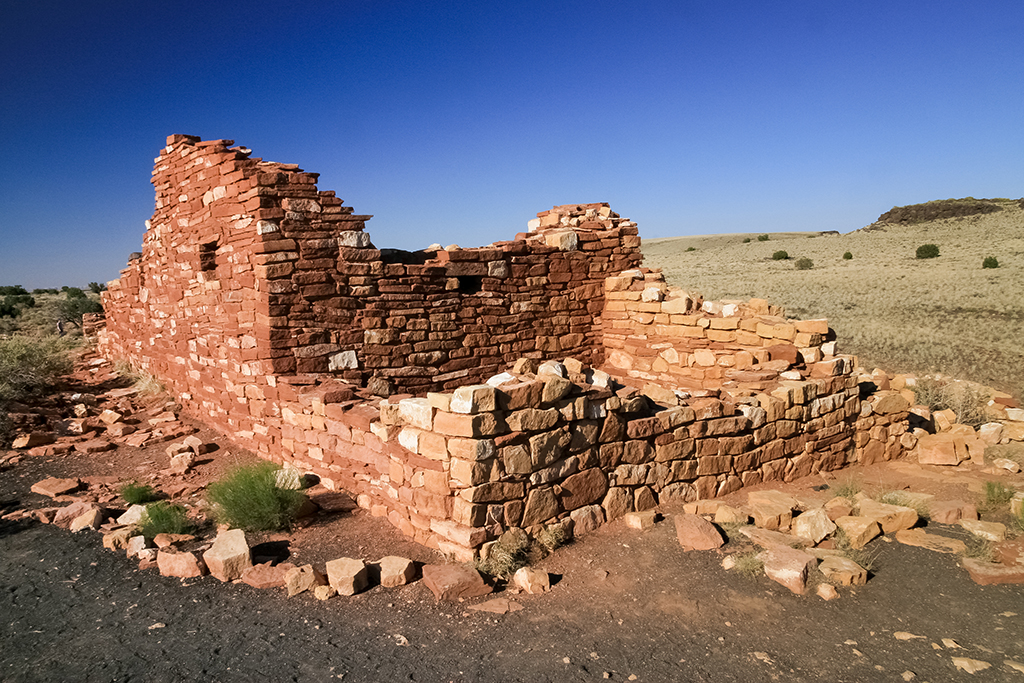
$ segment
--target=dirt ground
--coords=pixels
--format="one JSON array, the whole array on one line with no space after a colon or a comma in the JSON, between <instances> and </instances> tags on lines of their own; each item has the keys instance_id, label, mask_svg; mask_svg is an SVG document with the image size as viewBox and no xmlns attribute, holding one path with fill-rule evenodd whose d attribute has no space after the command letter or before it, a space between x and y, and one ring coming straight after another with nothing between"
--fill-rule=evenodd
<instances>
[{"instance_id":1,"label":"dirt ground","mask_svg":"<svg viewBox=\"0 0 1024 683\"><path fill-rule=\"evenodd\" d=\"M750 551L749 542L733 539L718 551L684 552L677 541L669 509L664 519L647 532L630 529L620 520L564 546L538 564L556 578L551 592L541 595L520 594L499 585L497 596L511 599L524 609L502 615L468 609L496 596L439 604L421 581L401 588L374 587L359 595L320 602L307 594L286 598L283 589L259 591L241 583L224 584L212 577L182 580L142 571L122 553L104 550L95 531L71 532L28 520L0 520L0 681L231 681L235 680L458 681L947 681L974 678L954 666L952 657L968 657L993 665L973 677L988 681L1024 681L1024 672L1004 664L1007 660L1024 663L1024 586L977 586L958 565L958 558L879 538L868 547L875 560L867 585L840 589L840 599L826 602L812 593L796 595L765 577L721 569L723 555ZM250 536L250 543L272 543L293 562L317 565L341 555L375 561L384 555L404 555L420 562L444 562L436 553L410 542L386 522L357 509L317 517L288 534ZM0 471L0 513L49 505L49 500L28 490L47 476L102 476L144 480L166 466L165 443L145 449L120 448L108 453L24 458ZM945 473L906 462L850 469L829 480L817 476L786 488L802 496L830 498L827 486L857 480L866 490L904 488L974 501L981 477L959 470ZM202 458L185 483L200 485L253 456L228 445ZM928 530L966 539L960 528L933 524ZM227 444L213 432L200 430L201 439Z\"/></svg>"}]
</instances>

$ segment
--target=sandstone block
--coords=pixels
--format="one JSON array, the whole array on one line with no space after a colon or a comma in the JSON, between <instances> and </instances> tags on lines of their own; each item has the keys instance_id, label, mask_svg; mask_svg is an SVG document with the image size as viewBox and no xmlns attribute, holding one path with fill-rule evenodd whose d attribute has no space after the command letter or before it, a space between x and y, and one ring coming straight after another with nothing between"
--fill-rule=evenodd
<instances>
[{"instance_id":1,"label":"sandstone block","mask_svg":"<svg viewBox=\"0 0 1024 683\"><path fill-rule=\"evenodd\" d=\"M429 400L425 398L407 398L399 401L398 406L398 411L399 417L405 424L428 431L432 429L434 409Z\"/></svg>"},{"instance_id":2,"label":"sandstone block","mask_svg":"<svg viewBox=\"0 0 1024 683\"><path fill-rule=\"evenodd\" d=\"M54 443L56 439L53 434L41 432L34 432L22 435L15 438L11 447L17 450L33 448Z\"/></svg>"},{"instance_id":3,"label":"sandstone block","mask_svg":"<svg viewBox=\"0 0 1024 683\"><path fill-rule=\"evenodd\" d=\"M313 568L312 565L307 564L300 567L294 567L286 571L284 578L284 585L286 589L288 598L321 585L326 585L327 581L323 574Z\"/></svg>"},{"instance_id":4,"label":"sandstone block","mask_svg":"<svg viewBox=\"0 0 1024 683\"><path fill-rule=\"evenodd\" d=\"M68 529L73 532L77 532L88 528L93 530L98 529L103 522L104 517L102 511L98 508L93 508L84 512L71 521Z\"/></svg>"},{"instance_id":5,"label":"sandstone block","mask_svg":"<svg viewBox=\"0 0 1024 683\"><path fill-rule=\"evenodd\" d=\"M129 539L125 549L126 551L126 556L129 558L137 557L141 559L143 555L143 551L150 549L147 539L141 535L136 535ZM152 559L156 559L156 552L154 550Z\"/></svg>"},{"instance_id":6,"label":"sandstone block","mask_svg":"<svg viewBox=\"0 0 1024 683\"><path fill-rule=\"evenodd\" d=\"M685 513L675 515L675 523L678 541L684 550L706 550L717 549L725 543L721 534L715 526L701 517Z\"/></svg>"},{"instance_id":7,"label":"sandstone block","mask_svg":"<svg viewBox=\"0 0 1024 683\"><path fill-rule=\"evenodd\" d=\"M829 518L828 513L823 509L817 509L800 514L792 520L791 531L794 535L808 540L813 544L817 544L832 534L838 528Z\"/></svg>"},{"instance_id":8,"label":"sandstone block","mask_svg":"<svg viewBox=\"0 0 1024 683\"><path fill-rule=\"evenodd\" d=\"M328 562L326 566L328 582L340 595L350 596L362 591L368 586L368 570L364 562L357 559L342 557Z\"/></svg>"},{"instance_id":9,"label":"sandstone block","mask_svg":"<svg viewBox=\"0 0 1024 683\"><path fill-rule=\"evenodd\" d=\"M599 505L589 505L573 510L570 514L570 518L574 524L574 535L582 535L594 531L604 523L604 509Z\"/></svg>"},{"instance_id":10,"label":"sandstone block","mask_svg":"<svg viewBox=\"0 0 1024 683\"><path fill-rule=\"evenodd\" d=\"M737 508L728 505L722 504L715 511L714 515L716 524L748 524L750 516L745 512Z\"/></svg>"},{"instance_id":11,"label":"sandstone block","mask_svg":"<svg viewBox=\"0 0 1024 683\"><path fill-rule=\"evenodd\" d=\"M460 387L453 392L450 404L450 411L455 413L470 414L497 410L497 404L495 387L487 384L480 384Z\"/></svg>"},{"instance_id":12,"label":"sandstone block","mask_svg":"<svg viewBox=\"0 0 1024 683\"><path fill-rule=\"evenodd\" d=\"M796 594L803 594L806 589L806 582L809 570L817 564L817 558L803 551L785 547L775 547L764 551L757 556L764 564L764 571L768 577L786 587Z\"/></svg>"},{"instance_id":13,"label":"sandstone block","mask_svg":"<svg viewBox=\"0 0 1024 683\"><path fill-rule=\"evenodd\" d=\"M937 552L954 554L966 552L966 544L962 541L927 532L923 529L904 529L896 532L895 537L898 542L908 545L920 547Z\"/></svg>"},{"instance_id":14,"label":"sandstone block","mask_svg":"<svg viewBox=\"0 0 1024 683\"><path fill-rule=\"evenodd\" d=\"M984 562L971 558L963 558L962 563L963 567L967 570L972 580L979 585L1024 584L1024 565L1008 565Z\"/></svg>"},{"instance_id":15,"label":"sandstone block","mask_svg":"<svg viewBox=\"0 0 1024 683\"><path fill-rule=\"evenodd\" d=\"M431 591L438 601L456 601L462 598L476 597L490 593L492 589L483 579L479 572L469 567L461 565L424 565L422 569L422 576L423 582Z\"/></svg>"},{"instance_id":16,"label":"sandstone block","mask_svg":"<svg viewBox=\"0 0 1024 683\"><path fill-rule=\"evenodd\" d=\"M292 568L291 566L285 567L281 565L273 566L269 562L260 564L253 565L244 570L240 579L246 584L258 589L267 589L285 586L285 575L287 570Z\"/></svg>"},{"instance_id":17,"label":"sandstone block","mask_svg":"<svg viewBox=\"0 0 1024 683\"><path fill-rule=\"evenodd\" d=\"M632 510L633 501L633 497L628 489L624 487L610 487L606 493L601 505L604 510L606 520L611 521L620 517Z\"/></svg>"},{"instance_id":18,"label":"sandstone block","mask_svg":"<svg viewBox=\"0 0 1024 683\"><path fill-rule=\"evenodd\" d=\"M160 550L157 554L157 566L161 575L182 578L192 578L201 576L206 573L206 568L202 560L196 557L194 553L188 552L172 552L168 550Z\"/></svg>"},{"instance_id":19,"label":"sandstone block","mask_svg":"<svg viewBox=\"0 0 1024 683\"><path fill-rule=\"evenodd\" d=\"M859 506L859 517L868 519L876 522L884 533L892 533L899 530L912 528L918 522L918 513L912 508L882 503L869 499L862 499Z\"/></svg>"},{"instance_id":20,"label":"sandstone block","mask_svg":"<svg viewBox=\"0 0 1024 683\"><path fill-rule=\"evenodd\" d=\"M756 526L762 528L772 530L789 528L792 520L792 507L787 504L769 501L752 502L749 506Z\"/></svg>"},{"instance_id":21,"label":"sandstone block","mask_svg":"<svg viewBox=\"0 0 1024 683\"><path fill-rule=\"evenodd\" d=\"M528 567L522 567L513 574L513 584L520 589L529 594L540 594L550 591L550 575L546 572Z\"/></svg>"},{"instance_id":22,"label":"sandstone block","mask_svg":"<svg viewBox=\"0 0 1024 683\"><path fill-rule=\"evenodd\" d=\"M127 548L129 539L135 533L133 529L127 528L123 528L114 531L103 536L103 547L109 550L122 550Z\"/></svg>"},{"instance_id":23,"label":"sandstone block","mask_svg":"<svg viewBox=\"0 0 1024 683\"><path fill-rule=\"evenodd\" d=\"M830 556L823 559L818 567L821 572L828 580L841 585L864 585L868 577L868 571L855 562L842 556Z\"/></svg>"},{"instance_id":24,"label":"sandstone block","mask_svg":"<svg viewBox=\"0 0 1024 683\"><path fill-rule=\"evenodd\" d=\"M862 517L846 516L834 520L836 524L845 534L850 544L850 548L857 549L863 547L874 538L881 534L881 529L878 524L873 520Z\"/></svg>"},{"instance_id":25,"label":"sandstone block","mask_svg":"<svg viewBox=\"0 0 1024 683\"><path fill-rule=\"evenodd\" d=\"M252 566L249 547L246 540L244 531L240 529L233 529L219 533L211 548L203 554L203 559L211 575L224 582L232 581L241 577L243 572L248 568Z\"/></svg>"},{"instance_id":26,"label":"sandstone block","mask_svg":"<svg viewBox=\"0 0 1024 683\"><path fill-rule=\"evenodd\" d=\"M977 520L961 519L959 523L964 528L972 534L982 539L994 542L999 542L1005 540L1006 528L1004 524L996 522L988 522Z\"/></svg>"},{"instance_id":27,"label":"sandstone block","mask_svg":"<svg viewBox=\"0 0 1024 683\"><path fill-rule=\"evenodd\" d=\"M657 513L653 510L647 510L642 512L634 512L626 513L624 519L627 527L638 530L647 530L653 528L655 524Z\"/></svg>"},{"instance_id":28,"label":"sandstone block","mask_svg":"<svg viewBox=\"0 0 1024 683\"><path fill-rule=\"evenodd\" d=\"M833 585L823 583L818 585L816 592L818 596L827 601L839 598L840 595Z\"/></svg>"},{"instance_id":29,"label":"sandstone block","mask_svg":"<svg viewBox=\"0 0 1024 683\"><path fill-rule=\"evenodd\" d=\"M600 468L591 468L568 477L562 482L560 498L563 509L571 511L598 501L604 496L608 488L607 477Z\"/></svg>"},{"instance_id":30,"label":"sandstone block","mask_svg":"<svg viewBox=\"0 0 1024 683\"><path fill-rule=\"evenodd\" d=\"M378 561L378 565L380 569L380 584L384 587L395 587L408 584L414 581L416 577L416 566L414 562L406 558L395 556L386 556Z\"/></svg>"},{"instance_id":31,"label":"sandstone block","mask_svg":"<svg viewBox=\"0 0 1024 683\"><path fill-rule=\"evenodd\" d=\"M55 497L76 491L81 485L80 479L74 478L55 478L51 477L40 481L32 485L31 492L51 497Z\"/></svg>"}]
</instances>

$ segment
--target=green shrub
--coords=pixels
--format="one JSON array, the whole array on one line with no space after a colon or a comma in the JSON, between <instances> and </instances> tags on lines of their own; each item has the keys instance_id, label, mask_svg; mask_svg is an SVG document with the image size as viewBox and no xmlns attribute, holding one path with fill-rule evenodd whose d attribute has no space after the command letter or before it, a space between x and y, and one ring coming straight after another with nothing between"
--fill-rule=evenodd
<instances>
[{"instance_id":1,"label":"green shrub","mask_svg":"<svg viewBox=\"0 0 1024 683\"><path fill-rule=\"evenodd\" d=\"M772 258L774 260L786 260L790 258L787 252L783 250L780 250L773 253Z\"/></svg>"},{"instance_id":2,"label":"green shrub","mask_svg":"<svg viewBox=\"0 0 1024 683\"><path fill-rule=\"evenodd\" d=\"M768 234L762 234L757 237L758 241L760 242L764 242L769 241L770 237Z\"/></svg>"},{"instance_id":3,"label":"green shrub","mask_svg":"<svg viewBox=\"0 0 1024 683\"><path fill-rule=\"evenodd\" d=\"M845 260L852 260L853 256L851 252L848 251L843 254L842 258Z\"/></svg>"},{"instance_id":4,"label":"green shrub","mask_svg":"<svg viewBox=\"0 0 1024 683\"><path fill-rule=\"evenodd\" d=\"M67 293L67 297L59 303L59 312L62 318L80 327L84 313L98 313L103 311L102 304L98 301L87 296L79 288L70 288Z\"/></svg>"},{"instance_id":5,"label":"green shrub","mask_svg":"<svg viewBox=\"0 0 1024 683\"><path fill-rule=\"evenodd\" d=\"M982 266L983 269L998 268L999 264L997 258L992 256L984 258Z\"/></svg>"},{"instance_id":6,"label":"green shrub","mask_svg":"<svg viewBox=\"0 0 1024 683\"><path fill-rule=\"evenodd\" d=\"M801 270L805 270L812 269L814 264L812 260L808 258L804 257L797 260L795 264L796 269Z\"/></svg>"},{"instance_id":7,"label":"green shrub","mask_svg":"<svg viewBox=\"0 0 1024 683\"><path fill-rule=\"evenodd\" d=\"M187 511L183 506L162 502L148 504L139 524L140 534L150 539L161 533L174 534L183 534L190 533L193 527L187 515Z\"/></svg>"},{"instance_id":8,"label":"green shrub","mask_svg":"<svg viewBox=\"0 0 1024 683\"><path fill-rule=\"evenodd\" d=\"M276 483L277 472L281 469L271 462L233 468L223 479L209 485L207 489L207 501L212 504L214 515L219 521L232 527L253 531L277 530L288 526L294 519L305 498L301 491L277 488Z\"/></svg>"},{"instance_id":9,"label":"green shrub","mask_svg":"<svg viewBox=\"0 0 1024 683\"><path fill-rule=\"evenodd\" d=\"M696 248L692 246L688 247L687 247L685 251L688 252L696 251Z\"/></svg>"},{"instance_id":10,"label":"green shrub","mask_svg":"<svg viewBox=\"0 0 1024 683\"><path fill-rule=\"evenodd\" d=\"M149 503L158 499L158 495L156 489L149 485L139 483L134 481L125 484L121 487L119 492L122 499L128 504L133 505Z\"/></svg>"},{"instance_id":11,"label":"green shrub","mask_svg":"<svg viewBox=\"0 0 1024 683\"><path fill-rule=\"evenodd\" d=\"M924 259L935 258L939 256L939 249L938 245L932 244L925 244L918 247L916 251L916 259Z\"/></svg>"},{"instance_id":12,"label":"green shrub","mask_svg":"<svg viewBox=\"0 0 1024 683\"><path fill-rule=\"evenodd\" d=\"M985 497L984 506L990 509L997 509L1006 506L1013 497L1015 490L1010 488L999 482L989 481L985 483Z\"/></svg>"},{"instance_id":13,"label":"green shrub","mask_svg":"<svg viewBox=\"0 0 1024 683\"><path fill-rule=\"evenodd\" d=\"M742 240L743 243L749 243L751 242L751 238L747 237Z\"/></svg>"}]
</instances>

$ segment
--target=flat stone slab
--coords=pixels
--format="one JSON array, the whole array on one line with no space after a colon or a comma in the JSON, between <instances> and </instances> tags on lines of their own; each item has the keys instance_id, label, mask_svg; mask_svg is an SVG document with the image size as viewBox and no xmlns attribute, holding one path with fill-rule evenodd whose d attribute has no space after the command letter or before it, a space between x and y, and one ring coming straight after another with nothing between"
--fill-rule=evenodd
<instances>
[{"instance_id":1,"label":"flat stone slab","mask_svg":"<svg viewBox=\"0 0 1024 683\"><path fill-rule=\"evenodd\" d=\"M31 492L39 494L54 497L77 491L81 485L80 479L75 478L55 478L51 477L38 482L31 487Z\"/></svg>"},{"instance_id":2,"label":"flat stone slab","mask_svg":"<svg viewBox=\"0 0 1024 683\"><path fill-rule=\"evenodd\" d=\"M907 529L899 531L895 534L896 540L902 544L919 547L938 552L953 554L966 552L966 544L960 540L926 532L924 529Z\"/></svg>"},{"instance_id":3,"label":"flat stone slab","mask_svg":"<svg viewBox=\"0 0 1024 683\"><path fill-rule=\"evenodd\" d=\"M1005 540L1006 526L997 522L987 522L978 520L960 519L960 525L972 534L982 539L994 542L999 542Z\"/></svg>"},{"instance_id":4,"label":"flat stone slab","mask_svg":"<svg viewBox=\"0 0 1024 683\"><path fill-rule=\"evenodd\" d=\"M844 532L850 544L850 547L855 549L863 547L873 539L881 534L881 529L878 523L873 520L862 517L846 516L848 517L841 517L835 520L836 525Z\"/></svg>"},{"instance_id":5,"label":"flat stone slab","mask_svg":"<svg viewBox=\"0 0 1024 683\"><path fill-rule=\"evenodd\" d=\"M273 566L269 563L265 563L251 566L242 572L241 580L246 584L258 589L267 589L281 587L285 586L285 576L286 572L294 567L294 565L288 564L284 564Z\"/></svg>"},{"instance_id":6,"label":"flat stone slab","mask_svg":"<svg viewBox=\"0 0 1024 683\"><path fill-rule=\"evenodd\" d=\"M809 545L809 540L789 535L781 532L764 529L752 526L747 526L739 528L739 532L748 538L755 544L765 549L769 549L777 547L791 547L798 546L803 547Z\"/></svg>"},{"instance_id":7,"label":"flat stone slab","mask_svg":"<svg viewBox=\"0 0 1024 683\"><path fill-rule=\"evenodd\" d=\"M510 600L502 598L497 598L475 605L469 606L467 609L475 611L481 611L501 615L522 610L523 606L520 604Z\"/></svg>"},{"instance_id":8,"label":"flat stone slab","mask_svg":"<svg viewBox=\"0 0 1024 683\"><path fill-rule=\"evenodd\" d=\"M865 585L869 572L855 562L847 558L839 556L829 556L822 560L818 568L828 580L841 585Z\"/></svg>"},{"instance_id":9,"label":"flat stone slab","mask_svg":"<svg viewBox=\"0 0 1024 683\"><path fill-rule=\"evenodd\" d=\"M205 574L205 564L191 552L176 553L162 550L157 553L157 566L161 575L166 576L184 578L190 578L199 577Z\"/></svg>"},{"instance_id":10,"label":"flat stone slab","mask_svg":"<svg viewBox=\"0 0 1024 683\"><path fill-rule=\"evenodd\" d=\"M1024 584L1024 565L1008 565L984 562L971 558L964 558L961 565L967 570L972 580L979 585Z\"/></svg>"},{"instance_id":11,"label":"flat stone slab","mask_svg":"<svg viewBox=\"0 0 1024 683\"><path fill-rule=\"evenodd\" d=\"M806 582L809 570L817 564L817 558L810 554L799 550L785 547L774 547L759 554L758 558L764 563L764 571L768 577L786 587L796 594L803 594L806 590Z\"/></svg>"},{"instance_id":12,"label":"flat stone slab","mask_svg":"<svg viewBox=\"0 0 1024 683\"><path fill-rule=\"evenodd\" d=\"M472 568L460 565L424 565L422 569L422 581L431 591L438 601L446 600L453 601L464 598L481 596L492 592L492 587L485 583L479 572Z\"/></svg>"},{"instance_id":13,"label":"flat stone slab","mask_svg":"<svg viewBox=\"0 0 1024 683\"><path fill-rule=\"evenodd\" d=\"M915 509L907 507L882 503L869 499L860 500L858 517L869 519L877 523L883 533L892 533L904 529L908 529L914 526L918 520L918 515Z\"/></svg>"}]
</instances>

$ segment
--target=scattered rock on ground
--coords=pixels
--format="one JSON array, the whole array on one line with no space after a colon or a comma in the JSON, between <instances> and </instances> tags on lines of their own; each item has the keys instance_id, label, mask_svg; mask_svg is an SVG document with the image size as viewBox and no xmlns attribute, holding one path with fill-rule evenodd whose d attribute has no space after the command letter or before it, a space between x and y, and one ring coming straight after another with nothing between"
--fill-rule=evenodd
<instances>
[{"instance_id":1,"label":"scattered rock on ground","mask_svg":"<svg viewBox=\"0 0 1024 683\"><path fill-rule=\"evenodd\" d=\"M232 581L241 577L244 570L252 566L249 547L242 529L233 529L219 533L210 549L203 554L203 559L211 575L224 582Z\"/></svg>"},{"instance_id":2,"label":"scattered rock on ground","mask_svg":"<svg viewBox=\"0 0 1024 683\"><path fill-rule=\"evenodd\" d=\"M530 594L538 594L550 591L550 575L546 572L528 567L522 567L517 570L513 576L513 582L515 586Z\"/></svg>"},{"instance_id":3,"label":"scattered rock on ground","mask_svg":"<svg viewBox=\"0 0 1024 683\"><path fill-rule=\"evenodd\" d=\"M460 565L425 565L422 569L422 581L431 591L437 600L457 600L461 598L475 597L490 593L493 589L485 583L479 572L472 568Z\"/></svg>"},{"instance_id":4,"label":"scattered rock on ground","mask_svg":"<svg viewBox=\"0 0 1024 683\"><path fill-rule=\"evenodd\" d=\"M706 550L717 549L725 543L721 534L715 526L700 516L684 513L675 515L675 522L678 540L684 550Z\"/></svg>"},{"instance_id":5,"label":"scattered rock on ground","mask_svg":"<svg viewBox=\"0 0 1024 683\"><path fill-rule=\"evenodd\" d=\"M326 569L329 584L341 595L351 596L365 589L369 584L367 567L362 560L344 557L327 562Z\"/></svg>"}]
</instances>

